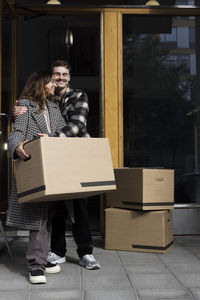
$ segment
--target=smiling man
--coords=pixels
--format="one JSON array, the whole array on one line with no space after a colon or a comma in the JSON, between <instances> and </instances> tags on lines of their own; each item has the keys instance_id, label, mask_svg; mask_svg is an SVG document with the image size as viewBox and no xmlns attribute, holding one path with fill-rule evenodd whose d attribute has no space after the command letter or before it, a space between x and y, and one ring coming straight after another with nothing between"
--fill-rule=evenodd
<instances>
[{"instance_id":1,"label":"smiling man","mask_svg":"<svg viewBox=\"0 0 200 300\"><path fill-rule=\"evenodd\" d=\"M78 137L89 137L87 130L87 120L89 109L87 94L79 89L74 89L69 85L71 68L67 61L56 60L51 64L53 78L56 83L56 91L57 99L59 102L61 112L66 122L66 126L61 131L57 133L57 136ZM74 221L72 224L72 229L75 241L77 245L77 253L80 259L79 264L88 269L99 269L100 265L95 259L92 254L92 239L88 216L87 203L87 199L77 199L73 201L74 217ZM48 261L52 262L62 263L66 261L65 257L66 251L65 228L65 218L59 215L59 211L63 210L58 202L58 214L54 219L52 225L51 247L51 251L48 256Z\"/></svg>"}]
</instances>

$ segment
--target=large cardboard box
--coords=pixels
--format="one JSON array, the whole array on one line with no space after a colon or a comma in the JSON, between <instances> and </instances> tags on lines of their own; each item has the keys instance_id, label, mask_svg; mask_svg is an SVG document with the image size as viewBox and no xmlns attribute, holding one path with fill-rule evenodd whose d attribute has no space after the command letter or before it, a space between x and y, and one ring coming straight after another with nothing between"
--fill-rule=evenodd
<instances>
[{"instance_id":1,"label":"large cardboard box","mask_svg":"<svg viewBox=\"0 0 200 300\"><path fill-rule=\"evenodd\" d=\"M136 168L118 168L114 169L117 188L117 191L108 192L106 195L106 207L114 207L134 209L143 210L154 210L173 209L174 205L174 170L164 169Z\"/></svg>"},{"instance_id":2,"label":"large cardboard box","mask_svg":"<svg viewBox=\"0 0 200 300\"><path fill-rule=\"evenodd\" d=\"M105 249L120 250L142 252L162 253L166 253L173 245L173 233L172 210L158 211L151 211L147 212L141 211L120 209L114 208L106 208L105 211Z\"/></svg>"},{"instance_id":3,"label":"large cardboard box","mask_svg":"<svg viewBox=\"0 0 200 300\"><path fill-rule=\"evenodd\" d=\"M15 165L16 167L16 175L18 199L19 203L28 202L36 202L62 200L87 197L110 190L116 189L113 167L108 138L74 138L42 137L26 144L24 148L27 153L31 155L31 159L26 161L18 160Z\"/></svg>"}]
</instances>

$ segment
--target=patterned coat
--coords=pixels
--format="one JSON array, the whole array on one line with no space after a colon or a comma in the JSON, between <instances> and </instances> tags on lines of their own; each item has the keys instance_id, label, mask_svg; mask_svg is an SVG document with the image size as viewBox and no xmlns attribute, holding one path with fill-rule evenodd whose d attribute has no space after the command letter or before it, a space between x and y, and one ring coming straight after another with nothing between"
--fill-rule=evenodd
<instances>
[{"instance_id":1,"label":"patterned coat","mask_svg":"<svg viewBox=\"0 0 200 300\"><path fill-rule=\"evenodd\" d=\"M19 143L26 140L30 140L39 133L49 133L46 124L45 119L42 112L37 113L38 109L36 103L30 100L24 99L19 101L19 106L25 106L29 109L27 112L15 118L14 129L11 133L8 138L8 145L10 153L12 158L16 158L15 150ZM17 227L22 229L35 230L39 230L41 225L43 209L48 203L26 203L20 204L18 203L16 185L15 179L13 185L11 192L9 203L8 213L6 223L9 226ZM66 124L60 112L58 104L47 100L46 104L48 109L49 113L51 132L60 131Z\"/></svg>"}]
</instances>

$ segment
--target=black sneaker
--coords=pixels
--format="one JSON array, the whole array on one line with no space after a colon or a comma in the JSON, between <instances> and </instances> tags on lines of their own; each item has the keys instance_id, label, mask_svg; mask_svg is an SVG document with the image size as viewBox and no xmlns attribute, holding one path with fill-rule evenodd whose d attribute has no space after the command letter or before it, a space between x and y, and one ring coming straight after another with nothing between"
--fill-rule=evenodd
<instances>
[{"instance_id":1,"label":"black sneaker","mask_svg":"<svg viewBox=\"0 0 200 300\"><path fill-rule=\"evenodd\" d=\"M55 274L60 272L61 270L60 266L58 264L54 264L49 262L48 261L45 267L45 273L51 274Z\"/></svg>"},{"instance_id":2,"label":"black sneaker","mask_svg":"<svg viewBox=\"0 0 200 300\"><path fill-rule=\"evenodd\" d=\"M38 284L45 283L47 282L46 278L44 274L44 271L40 269L36 269L29 272L29 279L30 283L34 284Z\"/></svg>"}]
</instances>

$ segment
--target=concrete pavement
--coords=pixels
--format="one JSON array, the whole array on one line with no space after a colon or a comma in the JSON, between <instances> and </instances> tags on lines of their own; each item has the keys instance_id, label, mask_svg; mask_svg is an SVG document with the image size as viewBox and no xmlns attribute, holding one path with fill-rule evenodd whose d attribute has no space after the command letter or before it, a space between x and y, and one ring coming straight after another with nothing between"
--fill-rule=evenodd
<instances>
[{"instance_id":1,"label":"concrete pavement","mask_svg":"<svg viewBox=\"0 0 200 300\"><path fill-rule=\"evenodd\" d=\"M47 284L39 285L31 285L28 280L25 255L27 244L27 237L18 237L10 244L14 259L9 258L6 248L0 251L0 300L66 300L134 300L169 299L173 300L182 299L186 300L193 299L200 299L200 236L194 236L192 237L175 237L175 245L167 254L138 253L134 252L116 251L104 250L104 246L103 239L99 237L94 238L94 255L101 265L101 269L90 271L79 266L75 243L71 237L67 237L68 250L67 255L67 262L61 265L62 272L58 274L47 274ZM3 248L3 241L0 235L0 248Z\"/></svg>"}]
</instances>

